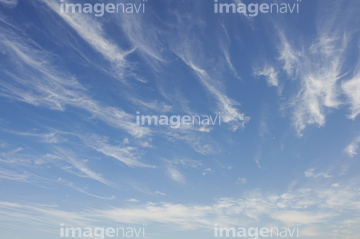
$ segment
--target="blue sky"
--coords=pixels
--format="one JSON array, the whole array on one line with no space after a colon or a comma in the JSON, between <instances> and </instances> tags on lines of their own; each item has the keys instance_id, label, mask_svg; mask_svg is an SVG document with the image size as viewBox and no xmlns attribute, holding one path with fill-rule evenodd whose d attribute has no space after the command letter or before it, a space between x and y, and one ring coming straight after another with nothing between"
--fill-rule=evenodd
<instances>
[{"instance_id":1,"label":"blue sky","mask_svg":"<svg viewBox=\"0 0 360 239\"><path fill-rule=\"evenodd\" d=\"M359 168L360 121L359 0L305 0L298 2L291 0L271 1L279 3L300 4L300 13L260 14L254 18L242 13L214 14L214 1L166 0L129 1L146 5L145 13L106 13L101 18L90 14L61 13L59 0L0 0L0 238L59 238L59 225L90 227L142 226L146 222L146 238L212 238L214 225L256 227L291 227L300 225L301 238L359 238L360 185ZM221 115L221 125L197 126L182 126L177 129L162 125L136 125L136 112L146 115ZM270 1L244 0L245 4ZM91 0L92 4L104 2ZM238 5L242 0L233 0Z\"/></svg>"}]
</instances>

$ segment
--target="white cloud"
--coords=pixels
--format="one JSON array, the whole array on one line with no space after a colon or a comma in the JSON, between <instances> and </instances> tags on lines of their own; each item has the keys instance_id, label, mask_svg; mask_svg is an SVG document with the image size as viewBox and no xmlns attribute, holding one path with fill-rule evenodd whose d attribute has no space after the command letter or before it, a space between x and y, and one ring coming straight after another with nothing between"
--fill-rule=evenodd
<instances>
[{"instance_id":1,"label":"white cloud","mask_svg":"<svg viewBox=\"0 0 360 239\"><path fill-rule=\"evenodd\" d=\"M219 87L215 86L220 82L215 82L208 74L205 70L199 68L195 65L190 60L179 54L179 57L187 63L190 68L192 68L202 83L209 92L217 99L218 105L218 110L221 114L222 121L231 125L233 131L236 131L240 127L244 127L245 123L251 119L243 114L245 113L240 113L234 106L240 104L235 101L227 97L224 93L219 90Z\"/></svg>"},{"instance_id":2,"label":"white cloud","mask_svg":"<svg viewBox=\"0 0 360 239\"><path fill-rule=\"evenodd\" d=\"M211 145L208 144L204 145L203 145L199 143L195 143L193 146L194 150L199 153L205 155L211 154L215 152L214 151Z\"/></svg>"},{"instance_id":3,"label":"white cloud","mask_svg":"<svg viewBox=\"0 0 360 239\"><path fill-rule=\"evenodd\" d=\"M29 136L33 137L40 138L42 142L54 144L58 143L62 141L65 141L65 139L63 139L59 136L57 131L55 129L54 131L47 133L24 132L8 131L7 132L23 136Z\"/></svg>"},{"instance_id":4,"label":"white cloud","mask_svg":"<svg viewBox=\"0 0 360 239\"><path fill-rule=\"evenodd\" d=\"M184 175L179 171L177 169L172 163L168 163L167 168L166 166L167 173L171 179L179 183L185 183L186 180L185 179Z\"/></svg>"},{"instance_id":5,"label":"white cloud","mask_svg":"<svg viewBox=\"0 0 360 239\"><path fill-rule=\"evenodd\" d=\"M223 24L221 24L221 26L224 31L225 36L225 40L220 40L220 47L223 54L230 70L232 71L235 77L240 78L238 75L236 70L231 60L230 55L230 41L231 43L230 37L227 30L225 25Z\"/></svg>"},{"instance_id":6,"label":"white cloud","mask_svg":"<svg viewBox=\"0 0 360 239\"><path fill-rule=\"evenodd\" d=\"M154 166L148 165L141 162L140 161L140 157L134 153L138 152L138 148L137 147L129 146L123 147L120 145L112 145L106 142L108 140L105 138L101 138L95 135L91 136L87 136L85 137L80 135L76 135L83 140L86 145L105 155L112 157L118 160L126 165L130 167L149 167L154 168Z\"/></svg>"},{"instance_id":7,"label":"white cloud","mask_svg":"<svg viewBox=\"0 0 360 239\"><path fill-rule=\"evenodd\" d=\"M75 185L73 182L70 182L64 179L60 178L56 181L70 187L74 189L79 192L83 193L89 196L99 199L107 200L111 200L115 199L115 196L107 197L105 197L97 195L90 193L85 189Z\"/></svg>"},{"instance_id":8,"label":"white cloud","mask_svg":"<svg viewBox=\"0 0 360 239\"><path fill-rule=\"evenodd\" d=\"M9 73L8 69L2 69L3 73L9 77L13 81L6 81L2 80L2 91L0 95L9 98L35 105L47 106L52 109L64 111L67 105L79 108L84 110L101 120L114 127L120 128L126 131L136 137L141 137L150 133L149 129L135 124L134 116L116 107L104 106L98 102L91 99L82 85L75 79L71 76L57 70L50 64L48 58L51 56L45 52L36 50L25 44L16 41L17 37L9 32L6 39L1 42L0 47L10 55L10 59L14 61L15 64L19 64L23 66L22 73L28 75L26 80L13 73Z\"/></svg>"},{"instance_id":9,"label":"white cloud","mask_svg":"<svg viewBox=\"0 0 360 239\"><path fill-rule=\"evenodd\" d=\"M202 175L205 176L209 173L213 173L215 171L210 168L207 168L203 170Z\"/></svg>"},{"instance_id":10,"label":"white cloud","mask_svg":"<svg viewBox=\"0 0 360 239\"><path fill-rule=\"evenodd\" d=\"M346 81L342 83L342 88L347 97L348 97L351 108L352 113L349 116L349 118L353 119L353 121L360 112L360 74L358 74L355 76L350 80Z\"/></svg>"},{"instance_id":11,"label":"white cloud","mask_svg":"<svg viewBox=\"0 0 360 239\"><path fill-rule=\"evenodd\" d=\"M39 138L44 142L54 144L61 142L67 141L66 136L75 136L81 139L85 144L87 146L103 154L114 158L118 160L126 165L130 167L155 167L140 162L140 156L136 154L139 148L131 146L112 145L107 142L108 139L106 137L102 137L95 135L82 135L78 133L52 130L50 133L34 133L22 132L8 131L8 132L24 136L29 136ZM130 144L127 138L124 139L124 144Z\"/></svg>"},{"instance_id":12,"label":"white cloud","mask_svg":"<svg viewBox=\"0 0 360 239\"><path fill-rule=\"evenodd\" d=\"M20 172L16 170L9 170L4 168L0 168L0 179L10 180L20 182L31 183L36 181L41 178L39 177L37 177L37 176L25 171L24 172Z\"/></svg>"},{"instance_id":13,"label":"white cloud","mask_svg":"<svg viewBox=\"0 0 360 239\"><path fill-rule=\"evenodd\" d=\"M359 147L360 140L360 136L353 139L353 140L344 150L348 155L349 157L353 157L357 155L357 151Z\"/></svg>"},{"instance_id":14,"label":"white cloud","mask_svg":"<svg viewBox=\"0 0 360 239\"><path fill-rule=\"evenodd\" d=\"M196 168L202 165L201 164L199 161L198 161L190 159L177 159L170 162L173 164L179 164L183 166L183 167L187 167Z\"/></svg>"},{"instance_id":15,"label":"white cloud","mask_svg":"<svg viewBox=\"0 0 360 239\"><path fill-rule=\"evenodd\" d=\"M236 184L246 184L247 180L248 179L244 178L239 177L236 182Z\"/></svg>"},{"instance_id":16,"label":"white cloud","mask_svg":"<svg viewBox=\"0 0 360 239\"><path fill-rule=\"evenodd\" d=\"M18 0L0 0L0 4L6 7L13 8L17 6L18 2Z\"/></svg>"},{"instance_id":17,"label":"white cloud","mask_svg":"<svg viewBox=\"0 0 360 239\"><path fill-rule=\"evenodd\" d=\"M193 148L194 151L203 155L207 155L216 153L216 152L212 145L208 143L208 142L207 138L206 138L196 135L192 128L187 128L185 129L181 128L176 131L171 130L169 131L164 132L164 133L170 141L181 140L186 142L189 146Z\"/></svg>"},{"instance_id":18,"label":"white cloud","mask_svg":"<svg viewBox=\"0 0 360 239\"><path fill-rule=\"evenodd\" d=\"M346 40L341 38L329 38L321 34L309 47L303 46L302 51L297 50L288 42L283 33L280 33L281 43L280 59L284 62L283 70L291 77L296 80L295 83L299 83L299 90L293 97L290 104L293 109L293 123L299 136L301 136L304 129L309 125L316 124L321 127L325 125L326 114L332 109L337 109L342 103L339 99L339 80L343 77L342 64L346 48Z\"/></svg>"},{"instance_id":19,"label":"white cloud","mask_svg":"<svg viewBox=\"0 0 360 239\"><path fill-rule=\"evenodd\" d=\"M175 168L173 167L175 166L168 166L167 169L168 173L171 178L172 179L177 182L180 183L185 183L185 177Z\"/></svg>"},{"instance_id":20,"label":"white cloud","mask_svg":"<svg viewBox=\"0 0 360 239\"><path fill-rule=\"evenodd\" d=\"M0 202L0 215L9 215L8 221L30 219L26 222L30 224L38 223L41 218L42 228L47 224L55 223L59 220L63 223L72 222L74 226L81 222L91 225L101 222L111 222L131 224L136 224L146 222L162 223L180 230L191 230L205 228L212 228L215 222L221 225L234 226L245 225L252 225L256 223L279 225L279 222L289 226L299 223L306 225L307 229L316 226L325 230L324 236L331 235L333 229L343 229L341 226L345 215L347 221L356 220L358 211L360 207L360 199L357 187L347 186L346 188L336 187L337 188L311 189L304 188L281 194L271 194L255 191L239 198L223 197L210 204L180 204L165 202L154 203L150 202L143 204L136 203L132 205L127 204L123 206L87 209L70 212L52 208L43 205L31 206L5 202ZM137 200L128 200L133 203Z\"/></svg>"},{"instance_id":21,"label":"white cloud","mask_svg":"<svg viewBox=\"0 0 360 239\"><path fill-rule=\"evenodd\" d=\"M358 94L360 87L358 82L359 76L358 72L359 64L347 63L347 58L352 46L352 42L357 36L353 34L352 23L357 14L355 10L357 5L353 0L350 4L346 1L337 1L336 3L328 5L325 4L323 8L319 9L316 20L316 36L305 44L304 41L285 36L285 32L280 26L276 26L279 36L279 60L282 65L282 69L292 81L285 82L284 84L297 84L298 90L292 96L290 103L290 107L292 110L292 121L298 135L302 136L303 132L307 126L312 125L323 127L326 122L326 117L329 113L338 108L346 103L350 103L351 111L349 118L354 119L360 111L360 100ZM356 72L355 76L350 80L341 83L341 81L346 79L351 71ZM347 12L346 16L335 10L342 9ZM348 102L343 101L344 95L348 97ZM284 29L287 31L292 31L289 29Z\"/></svg>"},{"instance_id":22,"label":"white cloud","mask_svg":"<svg viewBox=\"0 0 360 239\"><path fill-rule=\"evenodd\" d=\"M59 225L60 223L67 222L73 225L84 226L89 223L88 219L80 214L75 212L71 212L60 210L57 205L39 205L34 206L30 205L24 205L17 203L12 203L8 202L0 201L0 214L6 216L8 221L12 221L26 223L35 226L33 229L40 228L43 230L47 228L50 228L54 225Z\"/></svg>"},{"instance_id":23,"label":"white cloud","mask_svg":"<svg viewBox=\"0 0 360 239\"><path fill-rule=\"evenodd\" d=\"M333 177L327 173L322 172L316 173L314 173L315 169L311 169L307 170L304 174L305 174L305 177L310 178L316 178L321 177L328 178Z\"/></svg>"},{"instance_id":24,"label":"white cloud","mask_svg":"<svg viewBox=\"0 0 360 239\"><path fill-rule=\"evenodd\" d=\"M55 161L61 160L67 162L68 164L63 165L60 163L59 165L62 169L66 171L74 174L80 177L84 177L92 179L111 187L115 187L115 185L102 177L102 175L95 172L90 169L87 165L87 161L85 160L80 160L74 157L71 152L65 150L58 147L56 147L56 154L50 155L52 154L48 154L46 157L51 160L57 160Z\"/></svg>"},{"instance_id":25,"label":"white cloud","mask_svg":"<svg viewBox=\"0 0 360 239\"><path fill-rule=\"evenodd\" d=\"M279 212L273 213L272 212L271 217L277 220L279 220L288 225L305 224L311 224L316 223L323 222L329 219L330 218L335 216L334 214L328 213L315 213L309 212L289 211L285 211L283 212Z\"/></svg>"},{"instance_id":26,"label":"white cloud","mask_svg":"<svg viewBox=\"0 0 360 239\"><path fill-rule=\"evenodd\" d=\"M140 99L131 97L130 99L133 103L138 105L147 109L154 110L154 111L163 113L168 112L172 110L173 106L167 105L167 104L163 102L159 102L158 100L154 100L150 102L141 100Z\"/></svg>"},{"instance_id":27,"label":"white cloud","mask_svg":"<svg viewBox=\"0 0 360 239\"><path fill-rule=\"evenodd\" d=\"M135 208L118 208L111 210L107 210L95 211L96 217L105 218L112 220L116 222L125 223L141 223L150 221L154 222L170 224L174 224L180 226L182 230L196 229L205 225L210 225L210 221L205 218L211 208L204 206L187 206L180 204L161 203L157 204L153 203L149 203Z\"/></svg>"},{"instance_id":28,"label":"white cloud","mask_svg":"<svg viewBox=\"0 0 360 239\"><path fill-rule=\"evenodd\" d=\"M260 168L261 169L262 168L260 162L261 156L261 152L257 152L255 156L254 155L254 160L256 163L259 169Z\"/></svg>"},{"instance_id":29,"label":"white cloud","mask_svg":"<svg viewBox=\"0 0 360 239\"><path fill-rule=\"evenodd\" d=\"M156 70L159 68L159 63L166 63L166 56L164 52L164 46L162 45L163 41L164 33L162 29L155 28L154 25L150 25L144 17L140 14L131 14L125 15L119 14L117 20L122 29L129 40L136 48L137 52L146 60L146 62Z\"/></svg>"},{"instance_id":30,"label":"white cloud","mask_svg":"<svg viewBox=\"0 0 360 239\"><path fill-rule=\"evenodd\" d=\"M258 128L259 134L262 138L265 138L266 135L270 135L270 132L269 127L265 119L265 117L262 117L260 121L259 130Z\"/></svg>"},{"instance_id":31,"label":"white cloud","mask_svg":"<svg viewBox=\"0 0 360 239\"><path fill-rule=\"evenodd\" d=\"M132 203L137 203L140 201L136 199L128 199L124 201L126 201Z\"/></svg>"},{"instance_id":32,"label":"white cloud","mask_svg":"<svg viewBox=\"0 0 360 239\"><path fill-rule=\"evenodd\" d=\"M160 191L157 191L154 193L162 196L165 196L166 194Z\"/></svg>"},{"instance_id":33,"label":"white cloud","mask_svg":"<svg viewBox=\"0 0 360 239\"><path fill-rule=\"evenodd\" d=\"M288 75L290 77L294 77L292 76L296 75L298 70L296 69L299 62L299 58L301 55L300 53L295 51L287 40L283 33L280 33L281 43L282 43L280 51L280 56L279 61L280 59L283 63L283 68Z\"/></svg>"},{"instance_id":34,"label":"white cloud","mask_svg":"<svg viewBox=\"0 0 360 239\"><path fill-rule=\"evenodd\" d=\"M257 76L262 76L266 77L266 80L269 86L279 87L278 74L277 70L276 72L273 66L265 65L263 69L258 69L254 71L254 74Z\"/></svg>"},{"instance_id":35,"label":"white cloud","mask_svg":"<svg viewBox=\"0 0 360 239\"><path fill-rule=\"evenodd\" d=\"M113 42L109 40L102 28L101 24L97 21L93 19L85 14L69 14L60 12L60 6L57 1L49 0L43 0L46 4L64 20L70 26L87 42L108 61L113 64L113 68L118 74L120 80L123 76L123 71L126 65L125 57L130 53L134 51L134 49L129 50L127 52L121 49Z\"/></svg>"}]
</instances>

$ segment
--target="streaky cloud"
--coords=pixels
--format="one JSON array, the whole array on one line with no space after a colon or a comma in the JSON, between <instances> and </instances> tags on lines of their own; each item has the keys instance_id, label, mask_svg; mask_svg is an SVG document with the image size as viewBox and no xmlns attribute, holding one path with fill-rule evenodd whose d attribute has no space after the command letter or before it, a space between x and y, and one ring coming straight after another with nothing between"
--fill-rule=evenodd
<instances>
[{"instance_id":1,"label":"streaky cloud","mask_svg":"<svg viewBox=\"0 0 360 239\"><path fill-rule=\"evenodd\" d=\"M45 3L55 12L70 26L95 50L102 55L105 59L109 61L113 66L114 71L118 73L118 79L125 83L125 81L123 78L125 69L128 65L126 59L125 59L128 54L132 53L135 49L131 49L127 51L123 50L115 43L108 39L108 37L105 33L100 23L94 19L90 17L83 14L72 14L62 13L60 10L60 5L58 1L50 0L41 0Z\"/></svg>"},{"instance_id":2,"label":"streaky cloud","mask_svg":"<svg viewBox=\"0 0 360 239\"><path fill-rule=\"evenodd\" d=\"M0 46L3 49L11 56L14 63L24 66L24 71L28 79L25 79L19 76L18 73L11 72L10 69L1 69L7 78L12 79L12 83L4 79L1 80L1 90L0 95L12 99L28 103L37 106L46 106L51 109L64 111L67 104L68 105L83 109L111 126L125 130L133 136L140 137L150 133L150 129L136 125L134 120L134 116L118 108L110 106L104 106L89 97L85 88L73 77L68 74L61 72L54 68L50 61L48 54L46 52L35 50L26 44L16 41L17 36L13 36L9 33Z\"/></svg>"}]
</instances>

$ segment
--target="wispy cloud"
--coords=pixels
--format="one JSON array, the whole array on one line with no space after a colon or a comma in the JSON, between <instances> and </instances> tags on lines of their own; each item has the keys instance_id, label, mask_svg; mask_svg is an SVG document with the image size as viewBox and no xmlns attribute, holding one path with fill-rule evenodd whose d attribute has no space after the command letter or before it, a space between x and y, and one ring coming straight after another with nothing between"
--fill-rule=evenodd
<instances>
[{"instance_id":1,"label":"wispy cloud","mask_svg":"<svg viewBox=\"0 0 360 239\"><path fill-rule=\"evenodd\" d=\"M119 15L117 20L119 21L118 25L120 25L126 36L136 49L139 54L145 59L145 61L157 71L161 65L167 63L167 55L163 43L163 38L166 33L164 30L154 27L154 25L149 25L149 19L137 14L130 14L126 15ZM147 13L152 14L150 8Z\"/></svg>"},{"instance_id":2,"label":"wispy cloud","mask_svg":"<svg viewBox=\"0 0 360 239\"><path fill-rule=\"evenodd\" d=\"M167 167L166 165L166 170L169 177L173 180L179 183L183 183L182 184L186 182L184 175L171 163L168 163Z\"/></svg>"},{"instance_id":3,"label":"wispy cloud","mask_svg":"<svg viewBox=\"0 0 360 239\"><path fill-rule=\"evenodd\" d=\"M126 201L132 203L137 203L140 201L136 199L128 199L124 201Z\"/></svg>"},{"instance_id":4,"label":"wispy cloud","mask_svg":"<svg viewBox=\"0 0 360 239\"><path fill-rule=\"evenodd\" d=\"M54 154L48 154L47 157L53 160L55 159L58 160L64 161L68 164L63 165L60 163L60 167L64 170L68 172L72 173L80 177L84 177L92 179L104 184L108 186L116 188L114 184L103 178L102 175L97 173L93 171L88 167L85 159L80 160L74 157L70 152L58 147L56 149L56 153Z\"/></svg>"},{"instance_id":5,"label":"wispy cloud","mask_svg":"<svg viewBox=\"0 0 360 239\"><path fill-rule=\"evenodd\" d=\"M45 52L36 50L25 44L16 41L16 37L9 33L6 39L3 39L1 46L11 57L15 64L19 64L24 67L23 73L28 75L26 80L11 72L7 69L2 70L5 75L12 79L12 83L2 80L2 91L0 95L13 99L36 105L46 106L50 108L63 111L67 105L83 109L103 121L114 127L121 128L137 138L150 133L150 129L136 125L134 120L134 116L122 110L115 107L101 105L99 102L93 100L88 96L84 87L73 77L65 73L60 72L53 67L49 62L49 55Z\"/></svg>"},{"instance_id":6,"label":"wispy cloud","mask_svg":"<svg viewBox=\"0 0 360 239\"><path fill-rule=\"evenodd\" d=\"M28 132L21 132L5 130L7 132L22 136L28 136L38 138L43 142L48 143L54 144L67 140L62 138L61 138L56 130L53 131L48 133L44 133Z\"/></svg>"},{"instance_id":7,"label":"wispy cloud","mask_svg":"<svg viewBox=\"0 0 360 239\"><path fill-rule=\"evenodd\" d=\"M181 129L177 132L172 131L174 130L169 130L165 132L165 136L172 142L177 141L183 141L187 143L194 151L200 154L207 155L216 153L216 150L215 150L210 142L202 137L198 135L194 132L193 128L179 128ZM201 133L205 133L208 131L204 129L203 128L204 132L199 128Z\"/></svg>"},{"instance_id":8,"label":"wispy cloud","mask_svg":"<svg viewBox=\"0 0 360 239\"><path fill-rule=\"evenodd\" d=\"M242 178L240 177L236 180L236 184L246 184L247 183L247 179L246 178Z\"/></svg>"},{"instance_id":9,"label":"wispy cloud","mask_svg":"<svg viewBox=\"0 0 360 239\"><path fill-rule=\"evenodd\" d=\"M74 189L79 192L86 194L86 195L100 199L108 200L112 200L115 199L115 196L108 197L104 197L100 196L90 193L85 189L75 185L73 182L70 182L62 178L60 178L56 181L70 187Z\"/></svg>"},{"instance_id":10,"label":"wispy cloud","mask_svg":"<svg viewBox=\"0 0 360 239\"><path fill-rule=\"evenodd\" d=\"M215 171L210 168L207 168L203 170L202 175L205 176L211 173L215 173L213 172Z\"/></svg>"},{"instance_id":11,"label":"wispy cloud","mask_svg":"<svg viewBox=\"0 0 360 239\"><path fill-rule=\"evenodd\" d=\"M224 32L225 36L225 40L220 39L220 47L223 54L230 70L232 71L235 77L240 78L231 60L230 53L230 41L231 43L230 37L227 30L225 25L223 24L221 24L221 26Z\"/></svg>"},{"instance_id":12,"label":"wispy cloud","mask_svg":"<svg viewBox=\"0 0 360 239\"><path fill-rule=\"evenodd\" d=\"M297 52L290 44L286 38L284 34L285 33L280 32L281 43L281 47L279 52L280 54L279 60L283 63L283 68L289 77L293 77L296 76L298 71L297 66L299 63L299 57L302 55L301 52Z\"/></svg>"},{"instance_id":13,"label":"wispy cloud","mask_svg":"<svg viewBox=\"0 0 360 239\"><path fill-rule=\"evenodd\" d=\"M360 74L357 74L351 79L342 83L342 88L347 97L348 97L351 111L351 113L348 117L354 120L360 112Z\"/></svg>"},{"instance_id":14,"label":"wispy cloud","mask_svg":"<svg viewBox=\"0 0 360 239\"><path fill-rule=\"evenodd\" d=\"M353 156L357 155L357 151L359 147L360 140L360 136L358 137L356 137L344 150L348 155L350 157L355 157Z\"/></svg>"},{"instance_id":15,"label":"wispy cloud","mask_svg":"<svg viewBox=\"0 0 360 239\"><path fill-rule=\"evenodd\" d=\"M18 0L0 0L0 4L6 7L13 8L17 6L18 2Z\"/></svg>"},{"instance_id":16,"label":"wispy cloud","mask_svg":"<svg viewBox=\"0 0 360 239\"><path fill-rule=\"evenodd\" d=\"M147 110L152 110L158 112L164 113L168 112L172 110L173 106L167 104L163 102L159 102L158 100L148 101L144 101L137 98L131 98L130 100L135 104Z\"/></svg>"},{"instance_id":17,"label":"wispy cloud","mask_svg":"<svg viewBox=\"0 0 360 239\"><path fill-rule=\"evenodd\" d=\"M349 74L348 70L356 71L357 66L354 68L353 64L345 65L346 57L350 48L353 35L348 23L355 17L356 13L350 5L356 5L355 2L345 6L345 1L339 1L333 4L324 4L325 7L320 9L318 14L316 23L317 35L308 43L304 43L287 37L283 28L276 26L279 36L279 61L282 66L282 69L291 80L286 84L297 84L298 89L296 93L291 96L290 105L293 114L292 118L293 124L299 136L301 136L306 127L310 125L324 126L326 122L326 116L333 110L337 109L344 104L342 97L344 92L348 97L352 112L349 117L354 119L358 113L358 103L357 91L358 93L357 80L358 76L341 84L341 81L346 79ZM334 11L339 8L349 13L345 16L340 16L340 13ZM270 76L272 71L267 71Z\"/></svg>"},{"instance_id":18,"label":"wispy cloud","mask_svg":"<svg viewBox=\"0 0 360 239\"><path fill-rule=\"evenodd\" d=\"M166 194L160 191L157 191L154 193L162 196L165 196Z\"/></svg>"},{"instance_id":19,"label":"wispy cloud","mask_svg":"<svg viewBox=\"0 0 360 239\"><path fill-rule=\"evenodd\" d=\"M337 85L338 81L341 77L341 60L339 56L340 52L333 52L332 54L338 56L335 59L331 57L327 58L328 62L325 63L313 72L310 72L303 76L302 81L302 91L299 98L294 101L299 103L299 106L295 106L294 119L300 119L295 121L295 124L299 134L305 128L306 124L311 124L315 123L322 127L325 123L326 108L337 108L341 103L338 98L338 87ZM316 46L315 53L323 54L322 50L330 46L320 44L320 46Z\"/></svg>"},{"instance_id":20,"label":"wispy cloud","mask_svg":"<svg viewBox=\"0 0 360 239\"><path fill-rule=\"evenodd\" d=\"M346 47L346 39L340 38L331 38L321 35L309 47L295 50L293 46L288 42L283 33L280 33L282 41L280 60L284 62L283 69L288 75L299 83L299 91L292 99L290 104L293 109L293 122L298 135L301 136L304 129L309 125L316 124L319 126L324 126L326 121L325 118L330 109L335 109L342 104L339 98L339 80L343 77L342 66L343 59Z\"/></svg>"},{"instance_id":21,"label":"wispy cloud","mask_svg":"<svg viewBox=\"0 0 360 239\"><path fill-rule=\"evenodd\" d=\"M104 154L105 155L112 157L118 160L126 165L130 167L149 167L154 168L154 166L148 165L139 161L140 157L134 153L139 150L138 149L137 147L129 146L124 147L120 145L116 146L117 145L112 145L106 142L106 138L100 138L96 136L92 136L88 137L79 136L85 143L85 144L99 152Z\"/></svg>"},{"instance_id":22,"label":"wispy cloud","mask_svg":"<svg viewBox=\"0 0 360 239\"><path fill-rule=\"evenodd\" d=\"M35 227L32 229L44 230L44 227L49 228L53 227L53 225L60 225L60 223L67 222L74 225L82 226L86 225L89 220L77 213L60 210L57 206L41 205L34 206L30 205L25 205L17 203L13 203L1 201L0 204L0 215L7 215L8 221L23 222L27 223L28 225L32 225Z\"/></svg>"},{"instance_id":23,"label":"wispy cloud","mask_svg":"<svg viewBox=\"0 0 360 239\"><path fill-rule=\"evenodd\" d=\"M258 69L254 70L254 74L257 76L262 76L266 77L266 80L269 86L278 87L279 87L278 72L273 67L269 65L265 65L263 69ZM281 93L281 89L279 88L279 93Z\"/></svg>"},{"instance_id":24,"label":"wispy cloud","mask_svg":"<svg viewBox=\"0 0 360 239\"><path fill-rule=\"evenodd\" d=\"M244 127L245 123L251 119L243 114L245 113L240 113L234 106L240 104L235 101L229 98L223 93L220 91L218 86L220 83L213 80L204 69L199 68L183 55L179 54L179 58L180 57L187 63L190 68L192 68L202 83L209 92L214 96L217 101L218 111L222 113L221 115L224 122L231 125L233 131L236 131L239 127Z\"/></svg>"},{"instance_id":25,"label":"wispy cloud","mask_svg":"<svg viewBox=\"0 0 360 239\"><path fill-rule=\"evenodd\" d=\"M10 180L20 182L27 183L31 183L37 181L39 181L37 180L42 178L38 177L37 176L25 171L24 172L20 172L12 170L4 169L5 168L0 168L0 179Z\"/></svg>"},{"instance_id":26,"label":"wispy cloud","mask_svg":"<svg viewBox=\"0 0 360 239\"><path fill-rule=\"evenodd\" d=\"M113 69L118 73L118 79L121 79L124 83L123 77L124 69L127 65L125 58L128 54L132 53L136 49L131 49L127 51L122 50L117 44L109 39L99 22L84 14L69 14L60 12L60 5L57 1L49 0L42 0L55 12L70 26L95 50L99 53L107 60L113 65Z\"/></svg>"},{"instance_id":27,"label":"wispy cloud","mask_svg":"<svg viewBox=\"0 0 360 239\"><path fill-rule=\"evenodd\" d=\"M140 155L135 152L139 151L138 147L131 146L117 145L112 145L107 142L108 138L99 136L94 134L90 135L73 132L58 131L58 130L53 129L48 133L39 133L23 132L11 131L5 130L7 132L22 136L26 136L38 138L43 142L52 144L56 144L63 143L67 141L71 141L69 136L75 136L82 140L85 145L107 156L113 157L126 165L130 167L154 167L140 162ZM125 137L124 144L129 144L129 140Z\"/></svg>"},{"instance_id":28,"label":"wispy cloud","mask_svg":"<svg viewBox=\"0 0 360 239\"><path fill-rule=\"evenodd\" d=\"M316 170L314 169L310 169L308 170L304 173L305 175L305 177L310 178L316 178L321 177L328 178L333 177L327 173L323 172L319 172L317 173L313 172Z\"/></svg>"},{"instance_id":29,"label":"wispy cloud","mask_svg":"<svg viewBox=\"0 0 360 239\"><path fill-rule=\"evenodd\" d=\"M313 213L309 212L289 211L285 211L283 212L279 212L271 214L271 218L272 216L273 218L281 221L288 225L305 224L310 224L323 222L327 220L332 217L336 216L336 213L335 215L330 213Z\"/></svg>"},{"instance_id":30,"label":"wispy cloud","mask_svg":"<svg viewBox=\"0 0 360 239\"><path fill-rule=\"evenodd\" d=\"M171 34L167 34L162 28L152 27L151 33L147 27L147 23L144 16L121 16L122 21L121 25L124 31L132 43L141 51L144 58L150 65L154 66L155 72L168 66L168 61L162 60L170 55L174 59L174 54L189 66L189 68L197 77L204 88L215 100L216 107L211 108L215 113L222 112L222 118L223 122L229 124L234 131L242 127L251 119L237 109L240 104L226 95L224 88L220 80L216 80L219 74L214 75L210 74L208 69L212 69L212 65L202 64L198 63L205 57L206 52L199 48L195 40L186 38L188 32L194 25L186 16L182 16L177 12L172 12L176 17L175 22L168 23L163 27L178 36L180 40ZM232 71L236 74L236 70L231 61L228 50L230 38L224 40L220 39L221 45L220 49L224 54L219 61L223 61L227 62ZM168 90L163 86L159 86L158 90L162 92L166 95ZM174 100L174 96L168 96L169 98ZM180 105L184 106L183 101ZM225 38L226 38L226 28L225 30ZM220 35L224 35L223 31ZM165 42L162 38L167 40Z\"/></svg>"},{"instance_id":31,"label":"wispy cloud","mask_svg":"<svg viewBox=\"0 0 360 239\"><path fill-rule=\"evenodd\" d=\"M147 222L163 223L169 226L173 226L180 230L191 230L203 228L212 228L215 222L221 225L233 226L234 225L250 225L255 222L259 223L259 220L265 220L264 222L272 224L282 222L284 225L293 226L300 222L306 227L307 225L314 226L321 225L325 228L329 227L341 229L336 225L343 220L337 217L346 211L347 218L352 218L356 219L356 213L359 209L359 196L357 192L353 191L352 187L345 188L337 187L338 188L320 189L314 189L302 188L295 191L279 194L262 194L258 192L254 192L246 196L239 198L221 198L212 203L205 205L199 205L177 204L165 202L154 203L150 202L143 204L138 203L131 205L127 204L122 207L100 208L94 208L90 210L73 212L62 211L57 208L51 208L44 206L33 206L4 202L0 202L0 214L9 213L13 213L9 220L19 220L24 214L25 218L32 216L36 220L41 218L46 220L46 222L53 222L60 219L64 223L71 221L78 223L80 221L87 222L91 225L101 221L108 221L132 224ZM22 211L21 215L12 212L18 211ZM131 202L138 202L135 200L128 200ZM35 223L29 220L28 223Z\"/></svg>"}]
</instances>

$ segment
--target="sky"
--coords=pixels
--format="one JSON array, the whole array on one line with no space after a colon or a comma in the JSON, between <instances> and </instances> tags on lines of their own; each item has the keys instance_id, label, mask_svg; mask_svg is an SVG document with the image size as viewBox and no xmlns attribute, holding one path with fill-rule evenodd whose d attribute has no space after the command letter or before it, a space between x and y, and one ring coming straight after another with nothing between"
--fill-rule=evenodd
<instances>
[{"instance_id":1,"label":"sky","mask_svg":"<svg viewBox=\"0 0 360 239\"><path fill-rule=\"evenodd\" d=\"M219 0L218 3L250 4L275 3L298 7L298 11L283 13L259 13L253 17L249 12L215 13L213 0L108 0L70 1L66 3L125 3L143 7L138 13L106 12L101 16L90 13L61 12L61 0L0 0L0 239L47 239L60 238L61 225L72 227L142 227L146 229L145 238L213 238L215 225L226 227L298 227L302 238L332 238L357 239L360 232L360 177L359 173L360 115L360 0ZM218 116L219 123L211 124L151 125L139 125L136 120L138 115L159 116Z\"/></svg>"}]
</instances>

